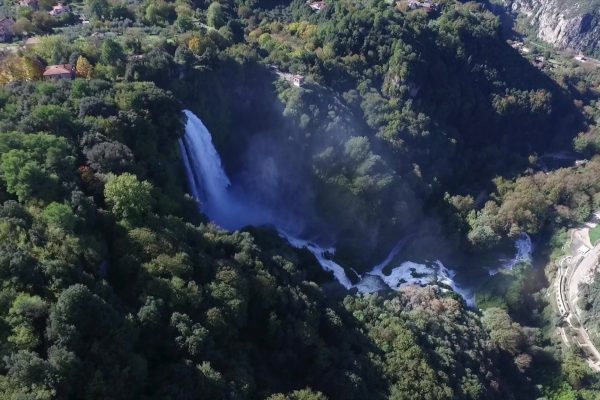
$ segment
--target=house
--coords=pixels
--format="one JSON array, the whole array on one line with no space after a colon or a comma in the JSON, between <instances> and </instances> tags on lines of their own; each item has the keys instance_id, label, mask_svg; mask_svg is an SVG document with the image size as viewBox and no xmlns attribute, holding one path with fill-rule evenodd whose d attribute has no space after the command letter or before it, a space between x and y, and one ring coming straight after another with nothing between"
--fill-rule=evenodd
<instances>
[{"instance_id":1,"label":"house","mask_svg":"<svg viewBox=\"0 0 600 400\"><path fill-rule=\"evenodd\" d=\"M509 40L509 43L513 49L515 49L519 51L519 53L524 54L529 54L531 51L531 49L527 47L526 46L524 42L518 41L510 42Z\"/></svg>"},{"instance_id":2,"label":"house","mask_svg":"<svg viewBox=\"0 0 600 400\"><path fill-rule=\"evenodd\" d=\"M438 4L428 0L423 1L415 0L402 0L399 4L404 4L408 9L413 10L422 9L429 13L430 12L436 11L438 8Z\"/></svg>"},{"instance_id":3,"label":"house","mask_svg":"<svg viewBox=\"0 0 600 400\"><path fill-rule=\"evenodd\" d=\"M438 7L438 4L430 1L424 1L420 3L420 8L421 8L428 12L432 12L437 11Z\"/></svg>"},{"instance_id":4,"label":"house","mask_svg":"<svg viewBox=\"0 0 600 400\"><path fill-rule=\"evenodd\" d=\"M58 3L60 4L55 5L51 11L49 13L50 16L56 17L60 16L64 14L68 14L72 12L69 5L62 3Z\"/></svg>"},{"instance_id":5,"label":"house","mask_svg":"<svg viewBox=\"0 0 600 400\"><path fill-rule=\"evenodd\" d=\"M584 254L588 253L590 249L586 246L585 245L581 245L577 250L578 253L580 254Z\"/></svg>"},{"instance_id":6,"label":"house","mask_svg":"<svg viewBox=\"0 0 600 400\"><path fill-rule=\"evenodd\" d=\"M540 69L543 69L545 66L545 58L543 57L536 57L532 62L534 66Z\"/></svg>"},{"instance_id":7,"label":"house","mask_svg":"<svg viewBox=\"0 0 600 400\"><path fill-rule=\"evenodd\" d=\"M33 10L37 10L39 9L39 5L38 0L20 0L19 2L19 6L22 7L29 8Z\"/></svg>"},{"instance_id":8,"label":"house","mask_svg":"<svg viewBox=\"0 0 600 400\"><path fill-rule=\"evenodd\" d=\"M326 7L326 3L323 1L316 1L312 2L309 2L308 4L311 9L317 12L318 12L325 8Z\"/></svg>"},{"instance_id":9,"label":"house","mask_svg":"<svg viewBox=\"0 0 600 400\"><path fill-rule=\"evenodd\" d=\"M587 58L581 53L579 53L576 57L575 55L575 60L582 62L586 62L587 60Z\"/></svg>"},{"instance_id":10,"label":"house","mask_svg":"<svg viewBox=\"0 0 600 400\"><path fill-rule=\"evenodd\" d=\"M524 46L524 42L520 41L509 41L510 46L514 49L519 50L517 51L522 51L522 50Z\"/></svg>"},{"instance_id":11,"label":"house","mask_svg":"<svg viewBox=\"0 0 600 400\"><path fill-rule=\"evenodd\" d=\"M60 80L63 79L75 79L75 70L71 64L59 64L57 65L51 65L46 68L43 74L43 78L46 79Z\"/></svg>"},{"instance_id":12,"label":"house","mask_svg":"<svg viewBox=\"0 0 600 400\"><path fill-rule=\"evenodd\" d=\"M293 75L292 80L293 85L297 87L301 87L303 85L304 81L304 77L300 75Z\"/></svg>"},{"instance_id":13,"label":"house","mask_svg":"<svg viewBox=\"0 0 600 400\"><path fill-rule=\"evenodd\" d=\"M14 35L14 31L13 30L15 23L14 19L8 18L3 18L1 19L0 20L0 42L6 42L11 40Z\"/></svg>"}]
</instances>

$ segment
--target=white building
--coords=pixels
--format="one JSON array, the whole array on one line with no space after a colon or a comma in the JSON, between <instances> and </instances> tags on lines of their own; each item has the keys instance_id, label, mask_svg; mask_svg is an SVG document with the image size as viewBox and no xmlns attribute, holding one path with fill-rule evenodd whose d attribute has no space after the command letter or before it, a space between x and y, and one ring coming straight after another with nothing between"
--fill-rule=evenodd
<instances>
[{"instance_id":1,"label":"white building","mask_svg":"<svg viewBox=\"0 0 600 400\"><path fill-rule=\"evenodd\" d=\"M50 16L56 17L60 16L64 14L68 14L72 12L71 11L70 6L62 3L58 3L60 4L55 5L51 11L49 13Z\"/></svg>"}]
</instances>

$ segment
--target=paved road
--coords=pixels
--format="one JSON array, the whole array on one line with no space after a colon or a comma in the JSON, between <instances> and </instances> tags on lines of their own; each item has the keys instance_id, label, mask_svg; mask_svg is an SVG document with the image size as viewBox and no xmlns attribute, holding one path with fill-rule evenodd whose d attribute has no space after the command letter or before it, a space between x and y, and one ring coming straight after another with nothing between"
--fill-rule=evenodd
<instances>
[{"instance_id":1,"label":"paved road","mask_svg":"<svg viewBox=\"0 0 600 400\"><path fill-rule=\"evenodd\" d=\"M597 372L600 372L600 353L591 340L586 330L580 322L581 311L578 306L579 284L590 281L597 266L600 254L600 244L590 249L588 231L587 227L572 231L570 239L571 255L561 258L558 262L557 276L554 284L558 308L563 319L570 327L576 342L584 351L587 356L587 361L590 367ZM571 346L563 329L561 328L561 335L567 346ZM583 246L589 250L583 254Z\"/></svg>"}]
</instances>

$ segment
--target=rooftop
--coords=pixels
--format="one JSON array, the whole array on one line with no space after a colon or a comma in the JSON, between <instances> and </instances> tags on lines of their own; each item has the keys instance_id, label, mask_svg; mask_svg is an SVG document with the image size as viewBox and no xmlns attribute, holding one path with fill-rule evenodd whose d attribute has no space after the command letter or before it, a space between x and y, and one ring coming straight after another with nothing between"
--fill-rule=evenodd
<instances>
[{"instance_id":1,"label":"rooftop","mask_svg":"<svg viewBox=\"0 0 600 400\"><path fill-rule=\"evenodd\" d=\"M316 11L319 11L326 7L326 5L325 1L315 1L313 2L309 2L308 4L310 8Z\"/></svg>"},{"instance_id":2,"label":"rooftop","mask_svg":"<svg viewBox=\"0 0 600 400\"><path fill-rule=\"evenodd\" d=\"M59 64L57 65L53 65L47 66L43 74L45 76L59 75L68 74L72 74L73 72L73 66L70 64Z\"/></svg>"}]
</instances>

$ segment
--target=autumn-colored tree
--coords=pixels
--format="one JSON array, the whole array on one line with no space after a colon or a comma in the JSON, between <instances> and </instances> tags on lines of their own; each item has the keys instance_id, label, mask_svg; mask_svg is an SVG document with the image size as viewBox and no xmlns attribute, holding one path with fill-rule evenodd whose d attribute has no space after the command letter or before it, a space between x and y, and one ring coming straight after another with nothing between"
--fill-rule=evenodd
<instances>
[{"instance_id":1,"label":"autumn-colored tree","mask_svg":"<svg viewBox=\"0 0 600 400\"><path fill-rule=\"evenodd\" d=\"M201 46L201 39L197 36L193 36L188 40L187 44L189 49L195 54L200 54Z\"/></svg>"},{"instance_id":2,"label":"autumn-colored tree","mask_svg":"<svg viewBox=\"0 0 600 400\"><path fill-rule=\"evenodd\" d=\"M84 78L89 79L93 77L93 67L89 61L84 57L83 56L79 56L76 63L76 71L78 76Z\"/></svg>"},{"instance_id":3,"label":"autumn-colored tree","mask_svg":"<svg viewBox=\"0 0 600 400\"><path fill-rule=\"evenodd\" d=\"M40 80L43 75L43 68L40 62L36 59L28 57L22 57L21 60L22 72L22 76L24 80L29 81Z\"/></svg>"},{"instance_id":4,"label":"autumn-colored tree","mask_svg":"<svg viewBox=\"0 0 600 400\"><path fill-rule=\"evenodd\" d=\"M4 84L15 81L32 81L41 79L42 75L42 68L40 64L37 60L27 57L9 56L4 58L0 64L0 84Z\"/></svg>"}]
</instances>

